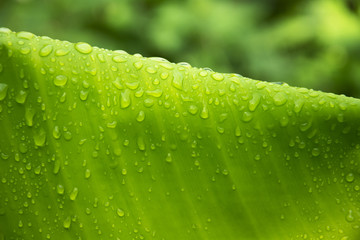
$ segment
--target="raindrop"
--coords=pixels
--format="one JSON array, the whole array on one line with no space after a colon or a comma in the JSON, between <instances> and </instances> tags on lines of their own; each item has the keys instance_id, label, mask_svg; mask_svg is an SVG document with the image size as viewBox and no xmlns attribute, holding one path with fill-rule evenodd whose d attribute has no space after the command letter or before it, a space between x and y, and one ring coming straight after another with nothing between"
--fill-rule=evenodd
<instances>
[{"instance_id":1,"label":"raindrop","mask_svg":"<svg viewBox=\"0 0 360 240\"><path fill-rule=\"evenodd\" d=\"M222 81L224 78L223 74L219 73L213 73L212 75L211 73L211 76L214 80L218 81Z\"/></svg>"},{"instance_id":2,"label":"raindrop","mask_svg":"<svg viewBox=\"0 0 360 240\"><path fill-rule=\"evenodd\" d=\"M51 45L46 45L40 50L39 54L41 57L45 57L49 55L53 50L53 46Z\"/></svg>"},{"instance_id":3,"label":"raindrop","mask_svg":"<svg viewBox=\"0 0 360 240\"><path fill-rule=\"evenodd\" d=\"M355 177L353 173L348 173L345 178L348 183L352 183L355 179Z\"/></svg>"},{"instance_id":4,"label":"raindrop","mask_svg":"<svg viewBox=\"0 0 360 240\"><path fill-rule=\"evenodd\" d=\"M16 102L20 104L24 104L26 100L27 96L27 92L23 90L20 90L17 94L15 98Z\"/></svg>"},{"instance_id":5,"label":"raindrop","mask_svg":"<svg viewBox=\"0 0 360 240\"><path fill-rule=\"evenodd\" d=\"M70 194L70 200L74 201L77 197L78 193L78 188L76 187L75 186Z\"/></svg>"},{"instance_id":6,"label":"raindrop","mask_svg":"<svg viewBox=\"0 0 360 240\"><path fill-rule=\"evenodd\" d=\"M70 217L66 217L63 223L63 227L66 229L69 229L71 225L71 218Z\"/></svg>"},{"instance_id":7,"label":"raindrop","mask_svg":"<svg viewBox=\"0 0 360 240\"><path fill-rule=\"evenodd\" d=\"M277 92L273 98L274 100L274 104L278 106L280 106L286 103L287 101L287 96L286 94L282 92L278 92L278 94Z\"/></svg>"},{"instance_id":8,"label":"raindrop","mask_svg":"<svg viewBox=\"0 0 360 240\"><path fill-rule=\"evenodd\" d=\"M88 54L92 52L92 48L88 43L80 42L75 44L75 49L79 52L84 54Z\"/></svg>"},{"instance_id":9,"label":"raindrop","mask_svg":"<svg viewBox=\"0 0 360 240\"><path fill-rule=\"evenodd\" d=\"M66 85L68 79L67 76L63 75L57 75L54 79L54 84L57 86L62 86Z\"/></svg>"},{"instance_id":10,"label":"raindrop","mask_svg":"<svg viewBox=\"0 0 360 240\"><path fill-rule=\"evenodd\" d=\"M124 217L125 213L124 210L123 210L119 208L117 210L117 215L120 217Z\"/></svg>"},{"instance_id":11,"label":"raindrop","mask_svg":"<svg viewBox=\"0 0 360 240\"><path fill-rule=\"evenodd\" d=\"M0 101L4 100L7 94L8 86L8 85L4 83L0 83Z\"/></svg>"},{"instance_id":12,"label":"raindrop","mask_svg":"<svg viewBox=\"0 0 360 240\"><path fill-rule=\"evenodd\" d=\"M91 174L91 173L90 169L86 169L85 172L85 178L88 179L90 178Z\"/></svg>"},{"instance_id":13,"label":"raindrop","mask_svg":"<svg viewBox=\"0 0 360 240\"><path fill-rule=\"evenodd\" d=\"M60 184L58 185L57 186L57 193L61 195L65 194L64 193L64 186Z\"/></svg>"},{"instance_id":14,"label":"raindrop","mask_svg":"<svg viewBox=\"0 0 360 240\"><path fill-rule=\"evenodd\" d=\"M171 163L172 162L172 158L171 153L168 153L165 160L167 161L165 162Z\"/></svg>"},{"instance_id":15,"label":"raindrop","mask_svg":"<svg viewBox=\"0 0 360 240\"><path fill-rule=\"evenodd\" d=\"M126 108L130 106L131 102L130 95L130 91L127 89L126 89L122 92L121 93L121 100L120 104L121 108Z\"/></svg>"},{"instance_id":16,"label":"raindrop","mask_svg":"<svg viewBox=\"0 0 360 240\"><path fill-rule=\"evenodd\" d=\"M142 122L145 118L145 112L144 111L140 111L137 116L136 119L138 122Z\"/></svg>"}]
</instances>

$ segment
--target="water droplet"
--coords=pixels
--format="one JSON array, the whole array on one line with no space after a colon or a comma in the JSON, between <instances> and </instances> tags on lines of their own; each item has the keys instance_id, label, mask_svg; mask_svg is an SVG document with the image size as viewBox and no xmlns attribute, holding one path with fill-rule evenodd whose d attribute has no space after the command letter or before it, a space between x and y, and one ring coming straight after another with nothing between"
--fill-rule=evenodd
<instances>
[{"instance_id":1,"label":"water droplet","mask_svg":"<svg viewBox=\"0 0 360 240\"><path fill-rule=\"evenodd\" d=\"M40 56L45 57L49 55L53 50L53 46L51 45L46 45L40 50L39 54Z\"/></svg>"},{"instance_id":2,"label":"water droplet","mask_svg":"<svg viewBox=\"0 0 360 240\"><path fill-rule=\"evenodd\" d=\"M172 158L171 153L168 153L165 160L167 161L165 162L171 163L172 162Z\"/></svg>"},{"instance_id":3,"label":"water droplet","mask_svg":"<svg viewBox=\"0 0 360 240\"><path fill-rule=\"evenodd\" d=\"M161 97L161 96L163 92L161 89L156 89L154 90L149 90L145 92L145 93L150 96L157 97L155 98Z\"/></svg>"},{"instance_id":4,"label":"water droplet","mask_svg":"<svg viewBox=\"0 0 360 240\"><path fill-rule=\"evenodd\" d=\"M58 185L57 186L57 193L61 195L65 194L64 193L64 186L60 184Z\"/></svg>"},{"instance_id":5,"label":"water droplet","mask_svg":"<svg viewBox=\"0 0 360 240\"><path fill-rule=\"evenodd\" d=\"M53 130L53 136L55 139L59 139L61 136L60 128L57 126L55 126Z\"/></svg>"},{"instance_id":6,"label":"water droplet","mask_svg":"<svg viewBox=\"0 0 360 240\"><path fill-rule=\"evenodd\" d=\"M53 172L56 176L57 172L58 174L60 170L61 163L58 159L56 159L54 165Z\"/></svg>"},{"instance_id":7,"label":"water droplet","mask_svg":"<svg viewBox=\"0 0 360 240\"><path fill-rule=\"evenodd\" d=\"M85 177L86 179L90 178L91 174L91 173L90 169L86 169L85 172Z\"/></svg>"},{"instance_id":8,"label":"water droplet","mask_svg":"<svg viewBox=\"0 0 360 240\"><path fill-rule=\"evenodd\" d=\"M352 222L355 220L355 219L353 215L352 210L349 210L348 214L347 214L345 219L347 220L345 221Z\"/></svg>"},{"instance_id":9,"label":"water droplet","mask_svg":"<svg viewBox=\"0 0 360 240\"><path fill-rule=\"evenodd\" d=\"M127 61L127 59L123 56L119 55L117 55L113 57L112 60L117 63L122 63Z\"/></svg>"},{"instance_id":10,"label":"water droplet","mask_svg":"<svg viewBox=\"0 0 360 240\"><path fill-rule=\"evenodd\" d=\"M241 130L239 126L238 125L235 129L235 136L240 137L241 135Z\"/></svg>"},{"instance_id":11,"label":"water droplet","mask_svg":"<svg viewBox=\"0 0 360 240\"><path fill-rule=\"evenodd\" d=\"M78 188L76 187L75 186L70 194L70 200L74 201L75 200L76 200L78 193Z\"/></svg>"},{"instance_id":12,"label":"water droplet","mask_svg":"<svg viewBox=\"0 0 360 240\"><path fill-rule=\"evenodd\" d=\"M30 40L35 36L33 33L22 31L23 32L18 32L16 35L17 37L25 39Z\"/></svg>"},{"instance_id":13,"label":"water droplet","mask_svg":"<svg viewBox=\"0 0 360 240\"><path fill-rule=\"evenodd\" d=\"M140 111L137 116L136 119L138 122L142 122L145 118L145 112L144 111Z\"/></svg>"},{"instance_id":14,"label":"water droplet","mask_svg":"<svg viewBox=\"0 0 360 240\"><path fill-rule=\"evenodd\" d=\"M86 101L89 93L89 91L83 90L81 90L80 93L80 98L82 101Z\"/></svg>"},{"instance_id":15,"label":"water droplet","mask_svg":"<svg viewBox=\"0 0 360 240\"><path fill-rule=\"evenodd\" d=\"M222 81L224 78L223 74L219 73L212 73L211 76L214 80L218 81Z\"/></svg>"},{"instance_id":16,"label":"water droplet","mask_svg":"<svg viewBox=\"0 0 360 240\"><path fill-rule=\"evenodd\" d=\"M304 100L302 99L298 99L295 101L294 110L295 113L299 113L301 110L304 104Z\"/></svg>"},{"instance_id":17,"label":"water droplet","mask_svg":"<svg viewBox=\"0 0 360 240\"><path fill-rule=\"evenodd\" d=\"M139 82L127 82L125 83L126 87L127 87L132 90L136 90L139 86Z\"/></svg>"},{"instance_id":18,"label":"water droplet","mask_svg":"<svg viewBox=\"0 0 360 240\"><path fill-rule=\"evenodd\" d=\"M125 90L121 92L121 96L120 103L121 108L126 108L130 106L131 102L130 94L131 92L127 89L125 89Z\"/></svg>"},{"instance_id":19,"label":"water droplet","mask_svg":"<svg viewBox=\"0 0 360 240\"><path fill-rule=\"evenodd\" d=\"M26 100L27 96L27 92L23 90L20 90L17 94L15 98L16 102L20 104L24 104Z\"/></svg>"},{"instance_id":20,"label":"water droplet","mask_svg":"<svg viewBox=\"0 0 360 240\"><path fill-rule=\"evenodd\" d=\"M348 173L345 178L348 183L352 183L355 179L355 177L353 173Z\"/></svg>"},{"instance_id":21,"label":"water droplet","mask_svg":"<svg viewBox=\"0 0 360 240\"><path fill-rule=\"evenodd\" d=\"M160 74L160 78L163 80L167 79L169 75L169 73L167 72L163 72Z\"/></svg>"},{"instance_id":22,"label":"water droplet","mask_svg":"<svg viewBox=\"0 0 360 240\"><path fill-rule=\"evenodd\" d=\"M287 101L287 96L286 94L282 92L278 92L278 94L277 92L273 98L274 100L274 104L278 106L280 106L286 103Z\"/></svg>"},{"instance_id":23,"label":"water droplet","mask_svg":"<svg viewBox=\"0 0 360 240\"><path fill-rule=\"evenodd\" d=\"M155 68L151 67L146 67L146 72L151 73L149 74L153 74L157 72L157 70Z\"/></svg>"},{"instance_id":24,"label":"water droplet","mask_svg":"<svg viewBox=\"0 0 360 240\"><path fill-rule=\"evenodd\" d=\"M8 85L4 83L0 83L0 101L4 100L7 94L8 86Z\"/></svg>"},{"instance_id":25,"label":"water droplet","mask_svg":"<svg viewBox=\"0 0 360 240\"><path fill-rule=\"evenodd\" d=\"M188 110L190 114L191 113L193 115L195 115L198 111L198 107L195 105L190 105Z\"/></svg>"},{"instance_id":26,"label":"water droplet","mask_svg":"<svg viewBox=\"0 0 360 240\"><path fill-rule=\"evenodd\" d=\"M145 143L143 138L142 137L138 137L137 139L137 143L139 150L144 151L145 149Z\"/></svg>"},{"instance_id":27,"label":"water droplet","mask_svg":"<svg viewBox=\"0 0 360 240\"><path fill-rule=\"evenodd\" d=\"M88 54L92 52L92 48L88 43L80 42L75 44L75 49L79 52L84 54Z\"/></svg>"},{"instance_id":28,"label":"water droplet","mask_svg":"<svg viewBox=\"0 0 360 240\"><path fill-rule=\"evenodd\" d=\"M21 48L20 49L20 53L24 55L29 54L31 50L29 47L23 47Z\"/></svg>"},{"instance_id":29,"label":"water droplet","mask_svg":"<svg viewBox=\"0 0 360 240\"><path fill-rule=\"evenodd\" d=\"M19 151L24 154L27 153L28 149L26 144L22 142L22 143L19 144Z\"/></svg>"},{"instance_id":30,"label":"water droplet","mask_svg":"<svg viewBox=\"0 0 360 240\"><path fill-rule=\"evenodd\" d=\"M11 33L11 30L7 28L3 27L0 28L0 33L8 34Z\"/></svg>"},{"instance_id":31,"label":"water droplet","mask_svg":"<svg viewBox=\"0 0 360 240\"><path fill-rule=\"evenodd\" d=\"M142 61L138 61L133 63L134 67L138 70L142 68L143 64Z\"/></svg>"},{"instance_id":32,"label":"water droplet","mask_svg":"<svg viewBox=\"0 0 360 240\"><path fill-rule=\"evenodd\" d=\"M63 227L66 229L69 229L71 225L71 218L70 217L66 217L63 223Z\"/></svg>"},{"instance_id":33,"label":"water droplet","mask_svg":"<svg viewBox=\"0 0 360 240\"><path fill-rule=\"evenodd\" d=\"M253 117L251 112L244 112L242 116L242 121L246 122L250 122L251 121Z\"/></svg>"},{"instance_id":34,"label":"water droplet","mask_svg":"<svg viewBox=\"0 0 360 240\"><path fill-rule=\"evenodd\" d=\"M124 89L124 87L121 82L121 80L118 76L112 83L116 88L120 90Z\"/></svg>"},{"instance_id":35,"label":"water droplet","mask_svg":"<svg viewBox=\"0 0 360 240\"><path fill-rule=\"evenodd\" d=\"M256 94L252 96L254 97L249 101L249 111L255 111L260 102L260 96Z\"/></svg>"},{"instance_id":36,"label":"water droplet","mask_svg":"<svg viewBox=\"0 0 360 240\"><path fill-rule=\"evenodd\" d=\"M123 210L119 208L117 210L117 215L120 217L124 217L125 213L124 210Z\"/></svg>"},{"instance_id":37,"label":"water droplet","mask_svg":"<svg viewBox=\"0 0 360 240\"><path fill-rule=\"evenodd\" d=\"M67 76L63 75L57 75L54 79L54 84L57 86L62 86L66 85L68 79Z\"/></svg>"},{"instance_id":38,"label":"water droplet","mask_svg":"<svg viewBox=\"0 0 360 240\"><path fill-rule=\"evenodd\" d=\"M34 173L37 175L39 175L41 171L41 166L40 165L38 166L34 169Z\"/></svg>"},{"instance_id":39,"label":"water droplet","mask_svg":"<svg viewBox=\"0 0 360 240\"><path fill-rule=\"evenodd\" d=\"M312 150L312 154L315 158L316 157L320 155L320 151L319 148L313 148Z\"/></svg>"},{"instance_id":40,"label":"water droplet","mask_svg":"<svg viewBox=\"0 0 360 240\"><path fill-rule=\"evenodd\" d=\"M204 106L200 114L200 116L202 119L206 119L209 118L209 114L208 109L204 104Z\"/></svg>"},{"instance_id":41,"label":"water droplet","mask_svg":"<svg viewBox=\"0 0 360 240\"><path fill-rule=\"evenodd\" d=\"M44 129L42 128L40 128L34 135L34 142L36 146L40 146L40 147L45 145L46 137L46 133Z\"/></svg>"},{"instance_id":42,"label":"water droplet","mask_svg":"<svg viewBox=\"0 0 360 240\"><path fill-rule=\"evenodd\" d=\"M182 74L178 72L174 72L173 75L174 73L174 77L172 83L173 86L178 89L181 90L183 89L183 76Z\"/></svg>"},{"instance_id":43,"label":"water droplet","mask_svg":"<svg viewBox=\"0 0 360 240\"><path fill-rule=\"evenodd\" d=\"M55 51L55 55L58 56L63 56L67 55L70 51L69 49L58 49Z\"/></svg>"}]
</instances>

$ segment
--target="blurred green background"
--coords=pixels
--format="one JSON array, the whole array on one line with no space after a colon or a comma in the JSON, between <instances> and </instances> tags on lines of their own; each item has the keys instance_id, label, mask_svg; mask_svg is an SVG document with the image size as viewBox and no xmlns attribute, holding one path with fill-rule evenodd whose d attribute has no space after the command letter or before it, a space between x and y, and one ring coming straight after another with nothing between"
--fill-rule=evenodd
<instances>
[{"instance_id":1,"label":"blurred green background","mask_svg":"<svg viewBox=\"0 0 360 240\"><path fill-rule=\"evenodd\" d=\"M86 0L0 0L0 25L16 31L26 30L37 34L74 42L84 41L97 46L110 49L122 49L132 54L140 53L144 56L159 56L174 62L187 62L196 67L208 67L220 72L232 72L256 79L278 82L286 82L291 85L304 87L356 97L360 97L360 4L355 0L251 0L245 1L223 0Z\"/></svg>"}]
</instances>

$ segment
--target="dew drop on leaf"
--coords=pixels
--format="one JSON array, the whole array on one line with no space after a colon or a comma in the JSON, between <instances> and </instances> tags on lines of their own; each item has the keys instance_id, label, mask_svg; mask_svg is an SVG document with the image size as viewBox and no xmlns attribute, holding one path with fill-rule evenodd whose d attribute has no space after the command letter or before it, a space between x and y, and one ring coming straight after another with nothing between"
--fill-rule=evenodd
<instances>
[{"instance_id":1,"label":"dew drop on leaf","mask_svg":"<svg viewBox=\"0 0 360 240\"><path fill-rule=\"evenodd\" d=\"M53 46L49 44L47 45L46 45L42 48L41 49L39 53L39 54L41 57L45 57L49 55L53 50Z\"/></svg>"},{"instance_id":2,"label":"dew drop on leaf","mask_svg":"<svg viewBox=\"0 0 360 240\"><path fill-rule=\"evenodd\" d=\"M355 177L353 173L348 173L345 178L348 183L350 183L354 181L355 179Z\"/></svg>"},{"instance_id":3,"label":"dew drop on leaf","mask_svg":"<svg viewBox=\"0 0 360 240\"><path fill-rule=\"evenodd\" d=\"M75 200L76 200L78 194L78 190L79 191L77 187L74 187L71 193L70 194L70 200L74 201Z\"/></svg>"},{"instance_id":4,"label":"dew drop on leaf","mask_svg":"<svg viewBox=\"0 0 360 240\"><path fill-rule=\"evenodd\" d=\"M16 94L15 101L20 104L24 104L26 100L27 96L27 92L23 90L21 90Z\"/></svg>"},{"instance_id":5,"label":"dew drop on leaf","mask_svg":"<svg viewBox=\"0 0 360 240\"><path fill-rule=\"evenodd\" d=\"M88 54L92 52L92 48L88 43L80 42L75 44L75 49L79 52L83 54Z\"/></svg>"},{"instance_id":6,"label":"dew drop on leaf","mask_svg":"<svg viewBox=\"0 0 360 240\"><path fill-rule=\"evenodd\" d=\"M57 86L62 86L66 85L68 79L67 76L63 75L57 75L54 79L54 84Z\"/></svg>"},{"instance_id":7,"label":"dew drop on leaf","mask_svg":"<svg viewBox=\"0 0 360 240\"><path fill-rule=\"evenodd\" d=\"M4 83L0 83L0 101L4 100L7 94L8 86L8 85Z\"/></svg>"},{"instance_id":8,"label":"dew drop on leaf","mask_svg":"<svg viewBox=\"0 0 360 240\"><path fill-rule=\"evenodd\" d=\"M125 213L124 210L123 210L119 208L117 210L117 215L120 217L124 217Z\"/></svg>"}]
</instances>

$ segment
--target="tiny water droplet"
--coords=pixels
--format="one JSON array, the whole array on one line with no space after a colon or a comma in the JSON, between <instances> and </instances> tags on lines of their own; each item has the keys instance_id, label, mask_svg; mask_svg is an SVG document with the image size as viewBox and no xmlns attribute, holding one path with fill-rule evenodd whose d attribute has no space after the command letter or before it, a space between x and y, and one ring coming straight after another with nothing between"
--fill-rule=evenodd
<instances>
[{"instance_id":1,"label":"tiny water droplet","mask_svg":"<svg viewBox=\"0 0 360 240\"><path fill-rule=\"evenodd\" d=\"M143 64L142 61L138 61L133 63L134 67L138 70L142 68Z\"/></svg>"},{"instance_id":2,"label":"tiny water droplet","mask_svg":"<svg viewBox=\"0 0 360 240\"><path fill-rule=\"evenodd\" d=\"M80 93L80 98L82 101L86 101L89 93L89 91L83 90L81 90Z\"/></svg>"}]
</instances>

